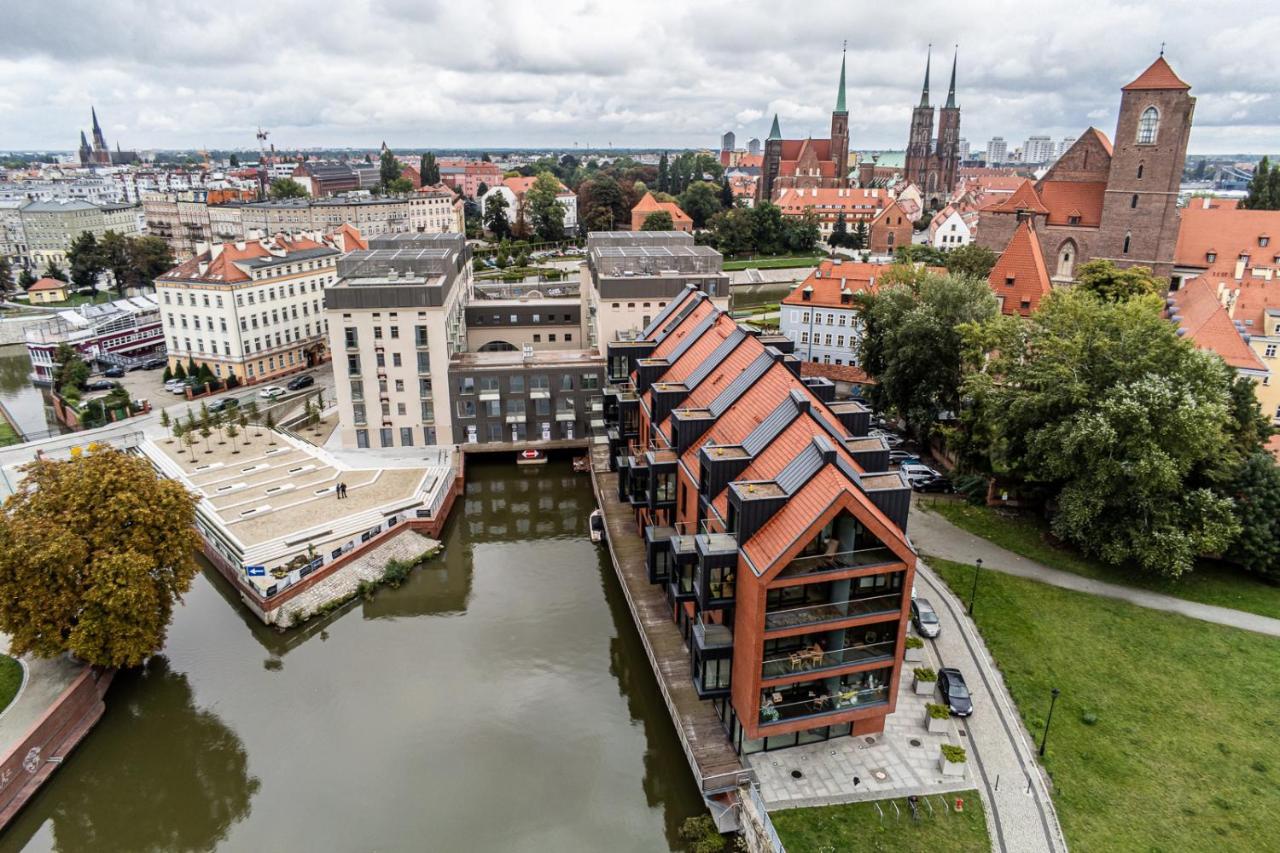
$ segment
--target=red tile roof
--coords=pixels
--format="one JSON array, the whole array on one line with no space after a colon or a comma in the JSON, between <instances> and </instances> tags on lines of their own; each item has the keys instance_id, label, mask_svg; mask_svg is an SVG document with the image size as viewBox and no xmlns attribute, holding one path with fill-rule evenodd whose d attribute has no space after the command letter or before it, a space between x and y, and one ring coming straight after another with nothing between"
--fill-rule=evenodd
<instances>
[{"instance_id":1,"label":"red tile roof","mask_svg":"<svg viewBox=\"0 0 1280 853\"><path fill-rule=\"evenodd\" d=\"M1181 222L1175 252L1175 265L1206 269L1220 263L1231 269L1241 254L1248 254L1252 264L1272 265L1280 254L1280 211L1254 210L1242 210L1232 207L1206 207L1196 198L1181 213ZM1207 260L1210 253L1217 255L1214 261ZM1265 238L1267 246L1259 245Z\"/></svg>"},{"instance_id":2,"label":"red tile roof","mask_svg":"<svg viewBox=\"0 0 1280 853\"><path fill-rule=\"evenodd\" d=\"M1270 281L1260 278L1246 278L1240 281L1229 281L1226 286L1231 289L1235 301L1231 314L1232 319L1243 323L1247 333L1264 334L1266 327L1266 315L1268 310L1280 309L1280 288L1275 280Z\"/></svg>"},{"instance_id":3,"label":"red tile roof","mask_svg":"<svg viewBox=\"0 0 1280 853\"><path fill-rule=\"evenodd\" d=\"M846 288L852 293L877 290L879 281L888 270L892 268L892 264L842 262L837 264L834 260L824 260L805 280L801 282L781 301L785 304L802 306L810 305L822 307L851 309L857 306L841 302L841 293ZM810 286L814 289L809 300L804 299L804 290ZM945 273L945 269L939 267L930 269L940 274Z\"/></svg>"},{"instance_id":4,"label":"red tile roof","mask_svg":"<svg viewBox=\"0 0 1280 853\"><path fill-rule=\"evenodd\" d=\"M28 292L37 291L50 291L69 287L68 283L62 281L51 277L42 277L31 285L28 289Z\"/></svg>"},{"instance_id":5,"label":"red tile roof","mask_svg":"<svg viewBox=\"0 0 1280 853\"><path fill-rule=\"evenodd\" d=\"M1194 278L1169 295L1174 301L1171 317L1176 313L1178 326L1199 349L1215 352L1230 366L1239 370L1267 371L1266 367L1235 326L1230 316L1219 300L1215 286L1205 279Z\"/></svg>"},{"instance_id":6,"label":"red tile roof","mask_svg":"<svg viewBox=\"0 0 1280 853\"><path fill-rule=\"evenodd\" d=\"M824 377L832 380L864 385L876 384L875 380L861 368L853 365L839 365L818 363L806 361L801 363L801 377L814 376Z\"/></svg>"},{"instance_id":7,"label":"red tile roof","mask_svg":"<svg viewBox=\"0 0 1280 853\"><path fill-rule=\"evenodd\" d=\"M528 177L521 176L505 178L501 184L511 190L518 199L522 198L524 195L537 179L537 176ZM559 188L558 195L572 194L558 179L557 182Z\"/></svg>"},{"instance_id":8,"label":"red tile roof","mask_svg":"<svg viewBox=\"0 0 1280 853\"><path fill-rule=\"evenodd\" d=\"M1020 211L1028 211L1047 215L1048 210L1044 205L1039 196L1033 183L1029 180L1024 179L1017 189L1009 195L1001 198L985 206L982 210L1004 213L1016 213Z\"/></svg>"},{"instance_id":9,"label":"red tile roof","mask_svg":"<svg viewBox=\"0 0 1280 853\"><path fill-rule=\"evenodd\" d=\"M1052 285L1044 260L1040 243L1030 219L1020 223L1006 248L997 261L989 276L989 283L996 296L1002 299L1002 313L1027 317L1038 307L1041 299L1051 291Z\"/></svg>"},{"instance_id":10,"label":"red tile roof","mask_svg":"<svg viewBox=\"0 0 1280 853\"><path fill-rule=\"evenodd\" d=\"M1107 184L1103 182L1081 182L1048 180L1041 182L1038 191L1039 198L1048 211L1047 223L1053 225L1065 225L1074 224L1085 227L1099 227ZM1078 222L1072 223L1071 218L1078 218Z\"/></svg>"},{"instance_id":11,"label":"red tile roof","mask_svg":"<svg viewBox=\"0 0 1280 853\"><path fill-rule=\"evenodd\" d=\"M644 196L632 209L633 216L638 212L646 215L664 211L671 215L673 225L677 225L682 222L692 224L691 218L674 202L661 202L656 199L651 192L646 192Z\"/></svg>"},{"instance_id":12,"label":"red tile roof","mask_svg":"<svg viewBox=\"0 0 1280 853\"><path fill-rule=\"evenodd\" d=\"M1133 81L1122 88L1123 91L1148 90L1190 90L1190 85L1181 80L1174 72L1162 55Z\"/></svg>"}]
</instances>

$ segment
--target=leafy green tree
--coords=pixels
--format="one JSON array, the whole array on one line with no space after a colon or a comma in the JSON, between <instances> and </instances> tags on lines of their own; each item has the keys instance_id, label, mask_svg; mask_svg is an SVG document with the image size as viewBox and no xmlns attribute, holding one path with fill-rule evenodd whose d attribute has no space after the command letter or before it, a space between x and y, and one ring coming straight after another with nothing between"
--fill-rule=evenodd
<instances>
[{"instance_id":1,"label":"leafy green tree","mask_svg":"<svg viewBox=\"0 0 1280 853\"><path fill-rule=\"evenodd\" d=\"M421 157L419 170L423 186L432 186L440 183L440 169L435 155L431 152L426 152Z\"/></svg>"},{"instance_id":2,"label":"leafy green tree","mask_svg":"<svg viewBox=\"0 0 1280 853\"><path fill-rule=\"evenodd\" d=\"M30 286L34 284L38 279L29 269L23 268L19 274L17 284L19 289L24 291L29 290Z\"/></svg>"},{"instance_id":3,"label":"leafy green tree","mask_svg":"<svg viewBox=\"0 0 1280 853\"><path fill-rule=\"evenodd\" d=\"M491 157L487 151L482 153L480 158L482 162L492 162Z\"/></svg>"},{"instance_id":4,"label":"leafy green tree","mask_svg":"<svg viewBox=\"0 0 1280 853\"><path fill-rule=\"evenodd\" d=\"M8 293L13 289L14 283L11 263L9 257L0 253L0 293Z\"/></svg>"},{"instance_id":5,"label":"leafy green tree","mask_svg":"<svg viewBox=\"0 0 1280 853\"><path fill-rule=\"evenodd\" d=\"M524 195L524 210L529 218L529 222L538 240L545 242L554 242L564 239L564 226L565 208L558 200L557 196L561 190L561 184L554 174L545 170L539 174Z\"/></svg>"},{"instance_id":6,"label":"leafy green tree","mask_svg":"<svg viewBox=\"0 0 1280 853\"><path fill-rule=\"evenodd\" d=\"M410 193L414 191L413 183L411 179L406 177L398 177L390 182L386 188L386 192L390 195L402 195Z\"/></svg>"},{"instance_id":7,"label":"leafy green tree","mask_svg":"<svg viewBox=\"0 0 1280 853\"><path fill-rule=\"evenodd\" d=\"M55 389L62 393L67 389L73 389L77 391L90 375L90 369L76 349L66 343L60 343L55 351L54 360L58 364L53 376L53 384Z\"/></svg>"},{"instance_id":8,"label":"leafy green tree","mask_svg":"<svg viewBox=\"0 0 1280 853\"><path fill-rule=\"evenodd\" d=\"M508 217L509 205L504 193L495 193L485 198L484 219L484 225L494 239L504 240L510 237L511 231L511 223Z\"/></svg>"},{"instance_id":9,"label":"leafy green tree","mask_svg":"<svg viewBox=\"0 0 1280 853\"><path fill-rule=\"evenodd\" d=\"M105 270L111 273L115 287L120 296L124 296L125 290L132 277L132 266L130 254L130 247L128 238L113 230L108 230L104 234L99 246L101 260Z\"/></svg>"},{"instance_id":10,"label":"leafy green tree","mask_svg":"<svg viewBox=\"0 0 1280 853\"><path fill-rule=\"evenodd\" d=\"M1080 287L1053 293L1027 321L1004 317L965 329L975 367L964 385L984 432L990 436L989 457L992 469L1040 487L1049 497L1053 533L1091 555L1117 566L1131 561L1145 572L1177 576L1189 571L1197 554L1224 552L1239 531L1231 498L1213 489L1212 474L1235 426L1229 368L1216 355L1195 349L1162 315L1160 298L1151 294L1111 303Z\"/></svg>"},{"instance_id":11,"label":"leafy green tree","mask_svg":"<svg viewBox=\"0 0 1280 853\"><path fill-rule=\"evenodd\" d=\"M780 207L766 201L749 210L752 223L754 250L762 254L779 254L786 249L786 225Z\"/></svg>"},{"instance_id":12,"label":"leafy green tree","mask_svg":"<svg viewBox=\"0 0 1280 853\"><path fill-rule=\"evenodd\" d=\"M1264 451L1255 451L1242 463L1228 493L1234 500L1240 531L1227 553L1228 557L1250 571L1280 582L1280 468L1272 455Z\"/></svg>"},{"instance_id":13,"label":"leafy green tree","mask_svg":"<svg viewBox=\"0 0 1280 853\"><path fill-rule=\"evenodd\" d=\"M673 221L670 213L666 211L658 211L648 215L643 222L640 231L670 231L674 229Z\"/></svg>"},{"instance_id":14,"label":"leafy green tree","mask_svg":"<svg viewBox=\"0 0 1280 853\"><path fill-rule=\"evenodd\" d=\"M670 166L667 152L661 152L658 164L657 181L657 189L662 192L670 192Z\"/></svg>"},{"instance_id":15,"label":"leafy green tree","mask_svg":"<svg viewBox=\"0 0 1280 853\"><path fill-rule=\"evenodd\" d=\"M833 247L843 247L849 243L849 232L846 218L842 210L837 216L836 220L833 225L832 230L827 242Z\"/></svg>"},{"instance_id":16,"label":"leafy green tree","mask_svg":"<svg viewBox=\"0 0 1280 853\"><path fill-rule=\"evenodd\" d=\"M379 168L379 184L387 193L392 182L401 177L403 168L399 160L389 149L384 149L380 155Z\"/></svg>"},{"instance_id":17,"label":"leafy green tree","mask_svg":"<svg viewBox=\"0 0 1280 853\"><path fill-rule=\"evenodd\" d=\"M708 221L722 209L718 187L714 184L703 181L692 182L688 187L679 197L679 205L692 220L694 227L700 228L706 227Z\"/></svg>"},{"instance_id":18,"label":"leafy green tree","mask_svg":"<svg viewBox=\"0 0 1280 853\"><path fill-rule=\"evenodd\" d=\"M229 164L230 168L237 168L241 165L238 156L234 152L229 155Z\"/></svg>"},{"instance_id":19,"label":"leafy green tree","mask_svg":"<svg viewBox=\"0 0 1280 853\"><path fill-rule=\"evenodd\" d=\"M477 197L482 198L488 194L490 188L485 182L481 181L477 187Z\"/></svg>"},{"instance_id":20,"label":"leafy green tree","mask_svg":"<svg viewBox=\"0 0 1280 853\"><path fill-rule=\"evenodd\" d=\"M162 275L174 266L175 261L171 249L163 238L152 236L131 237L127 240L128 278L133 286L142 288L153 286L156 278Z\"/></svg>"},{"instance_id":21,"label":"leafy green tree","mask_svg":"<svg viewBox=\"0 0 1280 853\"><path fill-rule=\"evenodd\" d=\"M710 224L716 245L720 252L727 256L743 255L755 251L755 218L752 209L737 207L720 213L713 217Z\"/></svg>"},{"instance_id":22,"label":"leafy green tree","mask_svg":"<svg viewBox=\"0 0 1280 853\"><path fill-rule=\"evenodd\" d=\"M976 243L971 243L948 251L945 255L944 263L949 272L958 275L965 275L981 279L987 279L998 258L998 254L992 250Z\"/></svg>"},{"instance_id":23,"label":"leafy green tree","mask_svg":"<svg viewBox=\"0 0 1280 853\"><path fill-rule=\"evenodd\" d=\"M906 244L898 247L894 254L895 263L904 264L922 263L929 266L945 267L947 260L947 253L928 244Z\"/></svg>"},{"instance_id":24,"label":"leafy green tree","mask_svg":"<svg viewBox=\"0 0 1280 853\"><path fill-rule=\"evenodd\" d=\"M307 197L308 193L304 186L291 178L278 178L271 181L268 191L268 195L271 200L298 199Z\"/></svg>"},{"instance_id":25,"label":"leafy green tree","mask_svg":"<svg viewBox=\"0 0 1280 853\"><path fill-rule=\"evenodd\" d=\"M17 490L0 511L0 628L10 636L10 653L53 657L67 652L97 667L135 667L162 648L174 605L189 588L198 569L193 555L200 542L194 528L196 498L175 481L160 477L144 458L93 445L88 452L62 462L43 458L26 466Z\"/></svg>"},{"instance_id":26,"label":"leafy green tree","mask_svg":"<svg viewBox=\"0 0 1280 853\"><path fill-rule=\"evenodd\" d=\"M42 273L42 277L56 279L67 283L69 280L66 274L58 264L51 257L47 262L45 268Z\"/></svg>"},{"instance_id":27,"label":"leafy green tree","mask_svg":"<svg viewBox=\"0 0 1280 853\"><path fill-rule=\"evenodd\" d=\"M185 369L182 363L179 361L174 366L172 374L172 378L179 380L185 380L187 376Z\"/></svg>"},{"instance_id":28,"label":"leafy green tree","mask_svg":"<svg viewBox=\"0 0 1280 853\"><path fill-rule=\"evenodd\" d=\"M791 252L801 254L813 252L816 248L820 234L817 214L811 209L798 217L787 217L784 223L784 240L786 249Z\"/></svg>"},{"instance_id":29,"label":"leafy green tree","mask_svg":"<svg viewBox=\"0 0 1280 853\"><path fill-rule=\"evenodd\" d=\"M1239 206L1246 209L1259 210L1275 210L1280 209L1280 177L1280 167L1271 167L1268 156L1263 156L1255 168L1253 177L1250 182L1246 198L1242 200Z\"/></svg>"},{"instance_id":30,"label":"leafy green tree","mask_svg":"<svg viewBox=\"0 0 1280 853\"><path fill-rule=\"evenodd\" d=\"M724 176L721 180L720 187L720 201L722 209L728 209L734 207L736 202L733 190L730 184L728 177Z\"/></svg>"},{"instance_id":31,"label":"leafy green tree","mask_svg":"<svg viewBox=\"0 0 1280 853\"><path fill-rule=\"evenodd\" d=\"M95 288L99 277L105 269L101 252L96 238L92 232L85 231L73 238L67 252L67 258L72 284L78 288Z\"/></svg>"},{"instance_id":32,"label":"leafy green tree","mask_svg":"<svg viewBox=\"0 0 1280 853\"><path fill-rule=\"evenodd\" d=\"M1076 275L1076 287L1094 294L1104 301L1117 302L1126 301L1136 296L1158 294L1164 289L1165 281L1154 276L1150 267L1138 266L1119 269L1109 260L1093 260L1079 266Z\"/></svg>"},{"instance_id":33,"label":"leafy green tree","mask_svg":"<svg viewBox=\"0 0 1280 853\"><path fill-rule=\"evenodd\" d=\"M855 226L849 237L848 247L857 250L862 250L868 247L869 241L869 229L866 222L860 220Z\"/></svg>"},{"instance_id":34,"label":"leafy green tree","mask_svg":"<svg viewBox=\"0 0 1280 853\"><path fill-rule=\"evenodd\" d=\"M912 268L895 268L886 273L878 293L864 292L855 296L863 314L864 334L859 346L860 365L878 382L867 391L876 407L894 411L905 420L909 431L924 442L935 432L937 422L944 413L957 414L960 410L965 348L960 327L968 323L980 323L998 316L998 303L985 281L919 271Z\"/></svg>"}]
</instances>

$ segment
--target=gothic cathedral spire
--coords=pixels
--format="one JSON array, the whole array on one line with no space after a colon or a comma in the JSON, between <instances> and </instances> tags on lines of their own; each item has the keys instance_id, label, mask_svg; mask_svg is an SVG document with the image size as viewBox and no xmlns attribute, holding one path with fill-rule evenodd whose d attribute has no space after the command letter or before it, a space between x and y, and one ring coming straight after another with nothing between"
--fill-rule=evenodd
<instances>
[{"instance_id":1,"label":"gothic cathedral spire","mask_svg":"<svg viewBox=\"0 0 1280 853\"><path fill-rule=\"evenodd\" d=\"M930 70L931 66L931 43L928 50L925 75L920 104L921 107L929 107L929 102Z\"/></svg>"},{"instance_id":2,"label":"gothic cathedral spire","mask_svg":"<svg viewBox=\"0 0 1280 853\"><path fill-rule=\"evenodd\" d=\"M846 48L842 48L842 57L839 81L838 94L835 108L835 112L842 113L847 112L846 103L846 66L845 54Z\"/></svg>"},{"instance_id":3,"label":"gothic cathedral spire","mask_svg":"<svg viewBox=\"0 0 1280 853\"><path fill-rule=\"evenodd\" d=\"M767 138L768 140L781 139L781 136L778 115L775 113L773 120L771 129Z\"/></svg>"},{"instance_id":4,"label":"gothic cathedral spire","mask_svg":"<svg viewBox=\"0 0 1280 853\"><path fill-rule=\"evenodd\" d=\"M948 95L945 108L952 109L956 108L955 98L956 78L956 65L958 57L958 47L957 45L955 54L953 57L953 65L951 73Z\"/></svg>"}]
</instances>

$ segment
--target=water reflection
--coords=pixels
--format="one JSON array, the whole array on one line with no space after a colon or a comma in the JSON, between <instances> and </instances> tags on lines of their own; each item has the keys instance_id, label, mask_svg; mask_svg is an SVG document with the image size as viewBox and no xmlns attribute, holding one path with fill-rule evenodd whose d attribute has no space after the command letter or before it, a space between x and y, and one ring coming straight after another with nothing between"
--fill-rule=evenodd
<instances>
[{"instance_id":1,"label":"water reflection","mask_svg":"<svg viewBox=\"0 0 1280 853\"><path fill-rule=\"evenodd\" d=\"M248 757L240 738L213 713L196 707L187 675L172 671L165 656L157 656L143 669L119 674L108 695L108 712L55 777L56 785L47 786L27 807L0 840L0 851L19 850L38 832L52 835L59 850L198 851L211 849L224 839L232 826L247 817L261 782L248 773ZM156 731L165 731L164 748L157 750L153 736Z\"/></svg>"},{"instance_id":2,"label":"water reflection","mask_svg":"<svg viewBox=\"0 0 1280 853\"><path fill-rule=\"evenodd\" d=\"M29 380L31 365L25 346L21 345L0 346L0 399L20 430L32 438L39 438L51 433L68 432L57 421L52 413L50 400L46 391L32 385Z\"/></svg>"}]
</instances>

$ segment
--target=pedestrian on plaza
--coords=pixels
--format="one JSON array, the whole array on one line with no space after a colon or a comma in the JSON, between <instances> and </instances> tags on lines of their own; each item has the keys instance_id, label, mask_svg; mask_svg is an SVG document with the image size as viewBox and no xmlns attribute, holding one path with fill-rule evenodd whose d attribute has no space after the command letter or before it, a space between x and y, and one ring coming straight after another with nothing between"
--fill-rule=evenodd
<instances>
[{"instance_id":1,"label":"pedestrian on plaza","mask_svg":"<svg viewBox=\"0 0 1280 853\"><path fill-rule=\"evenodd\" d=\"M342 499L344 495L343 494L343 484L340 482L338 482L335 487L335 494L338 499Z\"/></svg>"},{"instance_id":2,"label":"pedestrian on plaza","mask_svg":"<svg viewBox=\"0 0 1280 853\"><path fill-rule=\"evenodd\" d=\"M344 482L341 486L342 497L345 499L348 497L348 487Z\"/></svg>"}]
</instances>

